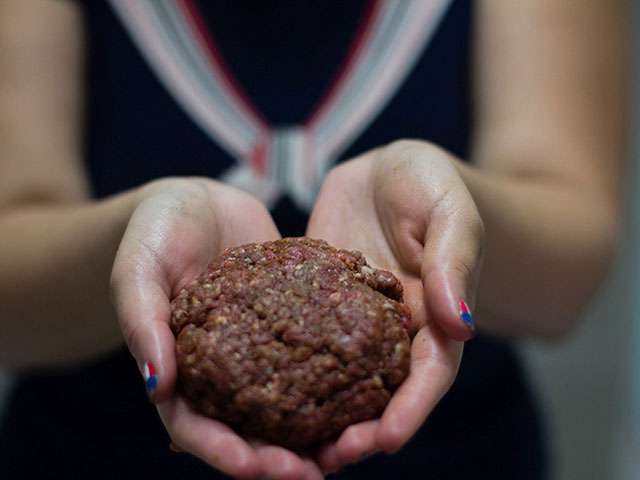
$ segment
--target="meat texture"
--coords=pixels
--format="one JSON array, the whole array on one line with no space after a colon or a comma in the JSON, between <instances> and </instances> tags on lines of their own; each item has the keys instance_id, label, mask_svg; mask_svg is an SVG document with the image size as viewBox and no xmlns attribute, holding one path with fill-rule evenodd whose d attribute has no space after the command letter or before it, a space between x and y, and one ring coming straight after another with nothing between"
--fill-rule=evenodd
<instances>
[{"instance_id":1,"label":"meat texture","mask_svg":"<svg viewBox=\"0 0 640 480\"><path fill-rule=\"evenodd\" d=\"M411 319L409 309L402 301L402 285L392 273L370 267L360 252L335 249L326 242L302 237L229 248L172 301L171 327L176 337L178 388L196 409L206 415L223 421L241 433L291 448L304 448L335 436L351 424L380 416L394 391L409 374L410 343L406 327Z\"/></svg>"}]
</instances>

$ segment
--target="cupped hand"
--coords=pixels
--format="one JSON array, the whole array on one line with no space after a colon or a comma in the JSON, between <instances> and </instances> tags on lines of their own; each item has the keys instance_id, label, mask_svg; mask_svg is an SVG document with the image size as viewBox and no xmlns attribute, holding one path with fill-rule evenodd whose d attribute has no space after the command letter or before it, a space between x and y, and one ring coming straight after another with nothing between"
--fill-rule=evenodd
<instances>
[{"instance_id":1,"label":"cupped hand","mask_svg":"<svg viewBox=\"0 0 640 480\"><path fill-rule=\"evenodd\" d=\"M403 283L406 302L412 310L412 343L410 375L394 395L381 418L349 426L336 442L323 446L318 455L318 461L325 471L333 471L377 451L396 452L410 439L451 385L457 373L465 340L473 336L474 322L466 307L473 304L481 263L483 239L483 225L473 200L458 172L458 161L444 151L429 143L416 141L398 141L388 146L374 150L334 168L325 179L307 229L308 236L326 240L337 247L360 250L374 266L392 271Z\"/></svg>"},{"instance_id":2,"label":"cupped hand","mask_svg":"<svg viewBox=\"0 0 640 480\"><path fill-rule=\"evenodd\" d=\"M137 205L123 237L114 263L111 280L113 300L125 340L147 382L148 391L175 446L198 457L218 469L236 478L312 479L323 477L316 464L283 448L244 439L222 423L196 413L175 390L176 378L176 361L174 337L169 327L170 301L185 284L204 271L210 261L228 247L251 242L261 242L279 238L279 234L268 212L258 200L243 192L208 179L190 178L186 179L166 179L153 182L141 188L136 199Z\"/></svg>"}]
</instances>

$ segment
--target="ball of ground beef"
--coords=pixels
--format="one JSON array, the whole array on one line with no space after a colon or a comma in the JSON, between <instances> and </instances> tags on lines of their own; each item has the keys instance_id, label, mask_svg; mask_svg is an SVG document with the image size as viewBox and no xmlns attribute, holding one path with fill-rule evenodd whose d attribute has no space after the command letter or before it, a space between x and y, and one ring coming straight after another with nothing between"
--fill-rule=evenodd
<instances>
[{"instance_id":1,"label":"ball of ground beef","mask_svg":"<svg viewBox=\"0 0 640 480\"><path fill-rule=\"evenodd\" d=\"M291 448L305 448L335 436L351 424L380 416L394 391L409 374L410 342L406 327L410 320L410 311L402 301L402 285L392 273L370 267L360 252L336 249L323 241L306 238L287 238L260 244L249 244L228 249L172 301L171 327L176 339L179 390L198 411L231 425L238 432Z\"/></svg>"}]
</instances>

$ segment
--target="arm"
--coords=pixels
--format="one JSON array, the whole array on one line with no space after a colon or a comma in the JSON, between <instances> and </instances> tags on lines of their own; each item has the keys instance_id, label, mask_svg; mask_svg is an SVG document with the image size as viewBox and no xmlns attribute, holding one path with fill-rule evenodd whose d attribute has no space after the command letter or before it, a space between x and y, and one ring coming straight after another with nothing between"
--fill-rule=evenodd
<instances>
[{"instance_id":1,"label":"arm","mask_svg":"<svg viewBox=\"0 0 640 480\"><path fill-rule=\"evenodd\" d=\"M81 13L73 2L4 0L0 4L0 323L0 364L4 367L53 366L91 357L126 342L141 371L146 361L155 364L158 382L148 391L174 444L229 475L240 478L321 478L317 465L283 448L241 438L225 425L195 413L175 391L176 374L174 338L168 326L170 298L227 246L274 239L280 236L266 208L250 195L206 178L161 179L101 201L89 199L88 184L80 164L81 115L83 94Z\"/></svg>"},{"instance_id":2,"label":"arm","mask_svg":"<svg viewBox=\"0 0 640 480\"><path fill-rule=\"evenodd\" d=\"M620 214L621 167L624 154L626 87L626 2L531 0L508 2L484 0L479 3L475 43L476 133L472 166L459 165L459 170L477 205L486 228L486 254L479 287L477 308L481 326L500 334L553 337L568 331L603 278L614 252Z\"/></svg>"},{"instance_id":3,"label":"arm","mask_svg":"<svg viewBox=\"0 0 640 480\"><path fill-rule=\"evenodd\" d=\"M80 164L83 85L82 80L82 37L80 12L73 2L24 2L20 0L8 0L0 3L0 167L0 297L2 328L0 339L0 364L9 367L45 365L74 361L109 350L123 342L108 295L108 277L118 244L133 208L132 194L125 194L103 202L89 201L87 182Z\"/></svg>"},{"instance_id":4,"label":"arm","mask_svg":"<svg viewBox=\"0 0 640 480\"><path fill-rule=\"evenodd\" d=\"M620 205L619 185L624 131L624 10L622 2L533 0L483 0L478 3L475 54L477 128L470 166L438 147L425 141L403 140L372 150L334 168L323 184L306 233L344 247L362 250L375 265L395 271L404 284L406 301L411 307L416 335L413 339L411 373L378 421L353 425L319 454L320 464L332 471L375 450L395 451L408 441L448 389L456 375L462 342L472 337L473 324L459 300L475 305L479 327L503 335L557 336L569 330L581 308L602 279L614 251Z\"/></svg>"}]
</instances>

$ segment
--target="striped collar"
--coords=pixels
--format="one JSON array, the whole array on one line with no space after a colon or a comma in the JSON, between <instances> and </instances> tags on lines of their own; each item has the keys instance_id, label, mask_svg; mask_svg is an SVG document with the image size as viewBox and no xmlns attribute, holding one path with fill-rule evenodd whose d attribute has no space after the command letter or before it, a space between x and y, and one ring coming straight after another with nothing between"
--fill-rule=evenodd
<instances>
[{"instance_id":1,"label":"striped collar","mask_svg":"<svg viewBox=\"0 0 640 480\"><path fill-rule=\"evenodd\" d=\"M227 67L213 36L208 30L195 0L110 0L111 4L137 46L159 79L190 117L210 138L224 149L237 162L222 176L225 181L256 195L270 206L281 196L288 195L302 208L309 210L325 173L338 158L375 119L397 92L425 49L451 0L372 0L338 75L314 110L301 125L271 126L252 103Z\"/></svg>"}]
</instances>

